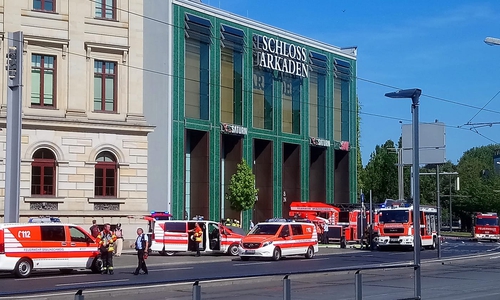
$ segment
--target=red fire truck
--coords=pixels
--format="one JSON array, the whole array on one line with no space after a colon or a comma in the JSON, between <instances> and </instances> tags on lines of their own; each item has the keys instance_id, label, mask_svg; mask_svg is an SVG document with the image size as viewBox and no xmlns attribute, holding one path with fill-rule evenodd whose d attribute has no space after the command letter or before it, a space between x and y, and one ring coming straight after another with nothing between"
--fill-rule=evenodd
<instances>
[{"instance_id":1,"label":"red fire truck","mask_svg":"<svg viewBox=\"0 0 500 300\"><path fill-rule=\"evenodd\" d=\"M414 247L413 208L410 204L399 204L394 206L389 206L379 209L378 214L378 235L375 240L379 249L384 247L391 246ZM437 244L437 208L428 206L420 206L421 246L430 249L435 249Z\"/></svg>"},{"instance_id":2,"label":"red fire truck","mask_svg":"<svg viewBox=\"0 0 500 300\"><path fill-rule=\"evenodd\" d=\"M475 213L473 220L472 234L473 240L477 241L478 240L483 240L500 241L500 232L499 219L496 213L481 213L477 212L479 213Z\"/></svg>"}]
</instances>

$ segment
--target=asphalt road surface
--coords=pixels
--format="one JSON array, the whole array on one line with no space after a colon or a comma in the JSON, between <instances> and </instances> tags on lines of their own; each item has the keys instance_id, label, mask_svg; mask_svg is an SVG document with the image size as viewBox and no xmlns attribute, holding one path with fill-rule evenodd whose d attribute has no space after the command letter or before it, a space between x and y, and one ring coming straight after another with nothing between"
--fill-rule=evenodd
<instances>
[{"instance_id":1,"label":"asphalt road surface","mask_svg":"<svg viewBox=\"0 0 500 300\"><path fill-rule=\"evenodd\" d=\"M325 272L342 268L355 268L363 266L377 266L411 261L413 257L413 251L370 251L351 249L321 248L315 259L306 259L302 257L290 257L278 262L259 260L243 262L237 258L226 256L209 256L196 258L189 255L166 257L152 255L148 260L150 274L135 276L131 274L135 268L136 258L133 254L123 256L115 259L115 275L109 275L93 274L87 271L77 271L69 275L62 275L57 272L38 272L28 279L17 279L9 274L0 275L0 296L11 298L15 295L50 293L61 291L76 291L80 289L86 290L106 287L111 290L127 286L141 286L171 283L193 282L197 280L207 281L211 280L272 275L293 274L299 271L304 272L321 270ZM493 255L500 251L500 245L496 243L477 243L459 240L450 240L442 245L442 258L448 258L460 256L471 256L488 253ZM435 260L437 251L425 250L422 254L422 260Z\"/></svg>"}]
</instances>

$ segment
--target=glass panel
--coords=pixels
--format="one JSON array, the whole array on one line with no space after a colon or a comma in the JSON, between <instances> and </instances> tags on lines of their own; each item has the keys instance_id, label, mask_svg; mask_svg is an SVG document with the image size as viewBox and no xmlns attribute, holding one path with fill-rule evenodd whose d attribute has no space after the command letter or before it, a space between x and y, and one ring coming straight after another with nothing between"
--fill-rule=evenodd
<instances>
[{"instance_id":1,"label":"glass panel","mask_svg":"<svg viewBox=\"0 0 500 300\"><path fill-rule=\"evenodd\" d=\"M317 90L318 85L317 82L318 78L317 77L317 73L311 72L309 79L309 136L314 137L318 137L318 112L317 99L318 95Z\"/></svg>"},{"instance_id":2,"label":"glass panel","mask_svg":"<svg viewBox=\"0 0 500 300\"><path fill-rule=\"evenodd\" d=\"M95 16L98 17L103 17L102 8L102 1L104 0L95 0Z\"/></svg>"},{"instance_id":3,"label":"glass panel","mask_svg":"<svg viewBox=\"0 0 500 300\"><path fill-rule=\"evenodd\" d=\"M199 98L200 106L200 119L207 120L209 119L209 100L210 92L209 81L210 83L209 76L209 56L210 48L209 44L201 42L200 45L200 100Z\"/></svg>"},{"instance_id":4,"label":"glass panel","mask_svg":"<svg viewBox=\"0 0 500 300\"><path fill-rule=\"evenodd\" d=\"M71 241L74 242L87 242L88 240L88 236L79 229L74 227L70 227L70 231Z\"/></svg>"},{"instance_id":5,"label":"glass panel","mask_svg":"<svg viewBox=\"0 0 500 300\"><path fill-rule=\"evenodd\" d=\"M52 70L45 70L44 77L44 91L43 104L49 106L53 106L53 99L54 75L54 71Z\"/></svg>"},{"instance_id":6,"label":"glass panel","mask_svg":"<svg viewBox=\"0 0 500 300\"><path fill-rule=\"evenodd\" d=\"M115 169L113 168L114 169L108 168L110 169L106 169L106 196L115 196Z\"/></svg>"},{"instance_id":7,"label":"glass panel","mask_svg":"<svg viewBox=\"0 0 500 300\"><path fill-rule=\"evenodd\" d=\"M200 47L200 42L195 40L186 39L185 61L185 117L193 118L200 119Z\"/></svg>"},{"instance_id":8,"label":"glass panel","mask_svg":"<svg viewBox=\"0 0 500 300\"><path fill-rule=\"evenodd\" d=\"M253 127L267 129L272 130L273 110L273 76L271 72L257 69L254 69L253 82Z\"/></svg>"},{"instance_id":9,"label":"glass panel","mask_svg":"<svg viewBox=\"0 0 500 300\"><path fill-rule=\"evenodd\" d=\"M33 155L33 159L46 159L55 160L55 156L53 152L50 150L44 148L37 150Z\"/></svg>"},{"instance_id":10,"label":"glass panel","mask_svg":"<svg viewBox=\"0 0 500 300\"><path fill-rule=\"evenodd\" d=\"M45 195L53 195L54 172L54 168L52 166L48 166L43 168L43 189L42 193Z\"/></svg>"},{"instance_id":11,"label":"glass panel","mask_svg":"<svg viewBox=\"0 0 500 300\"><path fill-rule=\"evenodd\" d=\"M225 48L221 52L221 122L228 123L234 123L234 92L233 94L234 86L233 61L233 50Z\"/></svg>"},{"instance_id":12,"label":"glass panel","mask_svg":"<svg viewBox=\"0 0 500 300\"><path fill-rule=\"evenodd\" d=\"M241 52L233 51L234 81L234 89L233 87L234 95L234 124L242 125L242 109L243 87L243 55Z\"/></svg>"},{"instance_id":13,"label":"glass panel","mask_svg":"<svg viewBox=\"0 0 500 300\"><path fill-rule=\"evenodd\" d=\"M103 73L103 69L102 71L103 66L103 62L99 61L94 61L94 73Z\"/></svg>"},{"instance_id":14,"label":"glass panel","mask_svg":"<svg viewBox=\"0 0 500 300\"><path fill-rule=\"evenodd\" d=\"M40 195L41 189L41 167L39 166L32 166L32 175L31 194L34 195Z\"/></svg>"},{"instance_id":15,"label":"glass panel","mask_svg":"<svg viewBox=\"0 0 500 300\"><path fill-rule=\"evenodd\" d=\"M41 10L42 8L42 0L34 0L33 3L33 9L37 10Z\"/></svg>"},{"instance_id":16,"label":"glass panel","mask_svg":"<svg viewBox=\"0 0 500 300\"><path fill-rule=\"evenodd\" d=\"M337 77L334 81L334 140L339 141L341 141L341 93L342 95L341 80Z\"/></svg>"},{"instance_id":17,"label":"glass panel","mask_svg":"<svg viewBox=\"0 0 500 300\"><path fill-rule=\"evenodd\" d=\"M31 75L31 103L35 105L39 105L41 104L40 97L41 82L40 81L40 69L38 69L32 68Z\"/></svg>"},{"instance_id":18,"label":"glass panel","mask_svg":"<svg viewBox=\"0 0 500 300\"><path fill-rule=\"evenodd\" d=\"M106 0L105 5L106 5L105 9L106 13L105 18L110 19L114 19L113 13L114 9L114 5L113 4L114 0Z\"/></svg>"},{"instance_id":19,"label":"glass panel","mask_svg":"<svg viewBox=\"0 0 500 300\"><path fill-rule=\"evenodd\" d=\"M94 110L98 111L102 110L102 75L95 75L94 78Z\"/></svg>"},{"instance_id":20,"label":"glass panel","mask_svg":"<svg viewBox=\"0 0 500 300\"><path fill-rule=\"evenodd\" d=\"M282 131L288 133L292 133L293 129L292 99L292 87L291 78L286 76L283 78L282 85Z\"/></svg>"},{"instance_id":21,"label":"glass panel","mask_svg":"<svg viewBox=\"0 0 500 300\"><path fill-rule=\"evenodd\" d=\"M324 74L318 74L318 137L322 138L326 138L326 82L326 75Z\"/></svg>"},{"instance_id":22,"label":"glass panel","mask_svg":"<svg viewBox=\"0 0 500 300\"><path fill-rule=\"evenodd\" d=\"M54 11L53 1L51 0L45 0L44 5L44 10L49 11Z\"/></svg>"},{"instance_id":23,"label":"glass panel","mask_svg":"<svg viewBox=\"0 0 500 300\"><path fill-rule=\"evenodd\" d=\"M114 77L106 77L105 82L105 110L108 111L114 111Z\"/></svg>"},{"instance_id":24,"label":"glass panel","mask_svg":"<svg viewBox=\"0 0 500 300\"><path fill-rule=\"evenodd\" d=\"M104 170L98 166L96 166L95 169L95 196L104 196L103 190L104 178L103 179L104 174Z\"/></svg>"}]
</instances>

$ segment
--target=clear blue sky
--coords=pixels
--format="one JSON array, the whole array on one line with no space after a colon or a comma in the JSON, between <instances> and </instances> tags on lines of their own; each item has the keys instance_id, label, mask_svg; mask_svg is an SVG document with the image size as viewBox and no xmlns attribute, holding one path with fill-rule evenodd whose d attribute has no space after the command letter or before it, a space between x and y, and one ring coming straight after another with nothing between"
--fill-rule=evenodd
<instances>
[{"instance_id":1,"label":"clear blue sky","mask_svg":"<svg viewBox=\"0 0 500 300\"><path fill-rule=\"evenodd\" d=\"M376 145L391 139L397 142L401 133L400 120L407 124L411 122L410 99L397 100L386 98L384 94L398 88L422 88L420 122L433 122L437 119L446 124L446 158L456 163L465 151L473 147L500 142L500 125L478 128L479 134L472 131L467 127L457 128L469 122L500 122L500 95L494 97L500 90L500 46L489 46L484 43L485 36L500 37L500 1L463 1L459 0L439 1L424 0L416 1L404 1L360 0L356 1L316 0L303 1L287 0L201 0L207 4L247 17L254 20L340 47L358 46L357 92L362 106L361 143L363 163L367 163ZM489 104L478 115L473 116L491 100Z\"/></svg>"}]
</instances>

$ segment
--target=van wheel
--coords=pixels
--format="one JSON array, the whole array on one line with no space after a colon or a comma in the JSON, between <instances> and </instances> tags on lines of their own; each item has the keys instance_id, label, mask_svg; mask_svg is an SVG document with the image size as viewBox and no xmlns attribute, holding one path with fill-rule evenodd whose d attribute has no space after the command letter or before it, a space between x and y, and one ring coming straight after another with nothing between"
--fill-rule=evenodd
<instances>
[{"instance_id":1,"label":"van wheel","mask_svg":"<svg viewBox=\"0 0 500 300\"><path fill-rule=\"evenodd\" d=\"M249 259L250 258L246 256L242 256L239 258L243 261L248 261Z\"/></svg>"},{"instance_id":2,"label":"van wheel","mask_svg":"<svg viewBox=\"0 0 500 300\"><path fill-rule=\"evenodd\" d=\"M63 274L68 275L66 274L71 274L73 271L73 269L60 269L60 272Z\"/></svg>"},{"instance_id":3,"label":"van wheel","mask_svg":"<svg viewBox=\"0 0 500 300\"><path fill-rule=\"evenodd\" d=\"M277 261L281 259L281 252L280 248L276 247L275 247L273 251L273 253L272 260Z\"/></svg>"},{"instance_id":4,"label":"van wheel","mask_svg":"<svg viewBox=\"0 0 500 300\"><path fill-rule=\"evenodd\" d=\"M101 258L99 256L94 259L94 260L91 267L91 271L94 273L100 273L102 270L103 263Z\"/></svg>"},{"instance_id":5,"label":"van wheel","mask_svg":"<svg viewBox=\"0 0 500 300\"><path fill-rule=\"evenodd\" d=\"M305 256L305 258L310 259L314 257L314 251L313 247L310 246L307 250Z\"/></svg>"},{"instance_id":6,"label":"van wheel","mask_svg":"<svg viewBox=\"0 0 500 300\"><path fill-rule=\"evenodd\" d=\"M30 276L32 271L32 263L30 259L26 258L21 258L17 263L15 267L14 272L15 276L19 278L26 278Z\"/></svg>"},{"instance_id":7,"label":"van wheel","mask_svg":"<svg viewBox=\"0 0 500 300\"><path fill-rule=\"evenodd\" d=\"M237 245L236 244L232 244L229 248L228 250L228 254L232 256L238 256L239 254L239 250Z\"/></svg>"},{"instance_id":8,"label":"van wheel","mask_svg":"<svg viewBox=\"0 0 500 300\"><path fill-rule=\"evenodd\" d=\"M428 248L432 250L436 249L436 239L434 236L433 241L432 245Z\"/></svg>"},{"instance_id":9,"label":"van wheel","mask_svg":"<svg viewBox=\"0 0 500 300\"><path fill-rule=\"evenodd\" d=\"M161 255L165 255L166 254L168 256L172 256L176 253L173 251L167 251L163 252L166 253Z\"/></svg>"}]
</instances>

